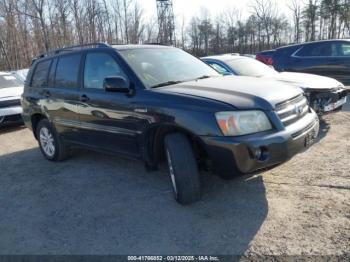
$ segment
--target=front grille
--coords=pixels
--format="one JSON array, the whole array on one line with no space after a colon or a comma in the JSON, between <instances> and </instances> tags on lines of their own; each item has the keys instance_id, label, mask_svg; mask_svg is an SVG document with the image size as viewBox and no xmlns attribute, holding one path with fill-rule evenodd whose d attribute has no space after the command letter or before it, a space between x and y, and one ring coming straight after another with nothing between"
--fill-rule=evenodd
<instances>
[{"instance_id":1,"label":"front grille","mask_svg":"<svg viewBox=\"0 0 350 262\"><path fill-rule=\"evenodd\" d=\"M301 130L300 130L297 132L292 134L292 136L294 139L302 135L307 132L312 128L313 128L318 120L315 120L315 121L311 123Z\"/></svg>"},{"instance_id":2,"label":"front grille","mask_svg":"<svg viewBox=\"0 0 350 262\"><path fill-rule=\"evenodd\" d=\"M300 95L298 96L278 104L276 106L275 110L277 114L285 127L296 122L303 117L309 112L309 107L308 102L304 95Z\"/></svg>"},{"instance_id":3,"label":"front grille","mask_svg":"<svg viewBox=\"0 0 350 262\"><path fill-rule=\"evenodd\" d=\"M0 101L0 108L6 108L10 107L19 106L21 105L20 100L21 99L17 99L13 100L10 100Z\"/></svg>"}]
</instances>

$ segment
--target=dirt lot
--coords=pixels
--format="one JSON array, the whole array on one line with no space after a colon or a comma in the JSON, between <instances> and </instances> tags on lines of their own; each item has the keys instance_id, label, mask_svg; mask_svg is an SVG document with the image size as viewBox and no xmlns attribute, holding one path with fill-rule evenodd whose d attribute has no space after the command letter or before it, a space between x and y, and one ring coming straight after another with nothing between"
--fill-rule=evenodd
<instances>
[{"instance_id":1,"label":"dirt lot","mask_svg":"<svg viewBox=\"0 0 350 262\"><path fill-rule=\"evenodd\" d=\"M228 182L209 174L203 174L203 200L189 207L182 207L173 200L168 176L164 170L152 173L146 173L141 163L83 151L76 154L66 162L55 164L44 160L30 131L20 127L3 129L0 134L0 254L229 254L280 254L337 255L350 254L350 105L344 111L325 117L319 140L313 147L284 164L273 169L253 176L247 176Z\"/></svg>"}]
</instances>

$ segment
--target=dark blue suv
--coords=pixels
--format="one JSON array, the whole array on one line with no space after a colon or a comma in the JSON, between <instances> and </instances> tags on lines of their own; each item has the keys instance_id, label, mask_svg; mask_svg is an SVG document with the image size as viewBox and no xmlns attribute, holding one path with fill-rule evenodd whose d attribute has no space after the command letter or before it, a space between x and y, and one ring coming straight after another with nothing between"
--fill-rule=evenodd
<instances>
[{"instance_id":1,"label":"dark blue suv","mask_svg":"<svg viewBox=\"0 0 350 262\"><path fill-rule=\"evenodd\" d=\"M262 62L267 63L274 66L276 70L280 71L299 72L316 74L334 78L346 85L350 85L350 40L326 40L324 41L312 42L278 48L276 50L270 51L267 54L263 52L257 54L257 59Z\"/></svg>"}]
</instances>

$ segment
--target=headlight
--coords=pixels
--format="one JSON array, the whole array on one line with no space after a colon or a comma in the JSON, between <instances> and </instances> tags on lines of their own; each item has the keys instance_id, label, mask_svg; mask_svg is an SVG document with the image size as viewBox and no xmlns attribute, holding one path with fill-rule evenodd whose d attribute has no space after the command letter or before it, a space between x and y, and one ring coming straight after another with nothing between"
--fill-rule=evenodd
<instances>
[{"instance_id":1,"label":"headlight","mask_svg":"<svg viewBox=\"0 0 350 262\"><path fill-rule=\"evenodd\" d=\"M272 129L271 123L264 112L260 111L234 111L230 112L219 112L215 114L218 124L221 130L225 136L238 136L256 133Z\"/></svg>"}]
</instances>

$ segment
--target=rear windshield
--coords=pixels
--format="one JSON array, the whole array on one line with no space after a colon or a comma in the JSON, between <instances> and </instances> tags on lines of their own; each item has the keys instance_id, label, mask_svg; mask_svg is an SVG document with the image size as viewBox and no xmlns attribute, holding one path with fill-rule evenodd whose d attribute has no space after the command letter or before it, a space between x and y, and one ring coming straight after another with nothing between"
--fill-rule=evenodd
<instances>
[{"instance_id":1,"label":"rear windshield","mask_svg":"<svg viewBox=\"0 0 350 262\"><path fill-rule=\"evenodd\" d=\"M278 74L274 69L254 59L248 58L240 58L242 59L237 59L226 61L227 64L234 70L236 74L243 76L250 76L255 77L270 76L276 74Z\"/></svg>"},{"instance_id":2,"label":"rear windshield","mask_svg":"<svg viewBox=\"0 0 350 262\"><path fill-rule=\"evenodd\" d=\"M0 89L4 88L15 87L23 85L14 75L9 74L7 75L0 75Z\"/></svg>"}]
</instances>

